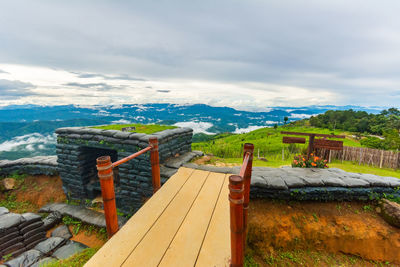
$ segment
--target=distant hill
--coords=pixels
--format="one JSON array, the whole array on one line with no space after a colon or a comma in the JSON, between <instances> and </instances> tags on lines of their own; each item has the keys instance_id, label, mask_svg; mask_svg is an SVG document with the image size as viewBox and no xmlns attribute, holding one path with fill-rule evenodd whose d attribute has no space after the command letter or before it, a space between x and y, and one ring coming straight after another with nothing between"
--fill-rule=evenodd
<instances>
[{"instance_id":1,"label":"distant hill","mask_svg":"<svg viewBox=\"0 0 400 267\"><path fill-rule=\"evenodd\" d=\"M239 158L243 155L241 149L245 143L253 143L255 147L255 154L259 152L261 156L266 155L273 155L280 154L282 150L282 147L293 150L292 153L299 153L307 146L301 144L291 145L283 144L281 131L306 132L329 134L343 134L343 132L338 130L334 131L328 129L324 129L309 127L298 127L291 125L280 126L276 129L272 128L263 128L243 134L222 134L214 136L205 141L197 142L192 144L193 149L200 150L206 153L210 153L218 157L229 158ZM344 140L344 146L354 146L359 147L361 143L347 136Z\"/></svg>"},{"instance_id":2,"label":"distant hill","mask_svg":"<svg viewBox=\"0 0 400 267\"><path fill-rule=\"evenodd\" d=\"M330 109L341 110L350 107L324 106L296 107L271 107L262 112L242 111L227 107L214 107L202 104L192 105L158 104L145 104L141 105L99 106L76 106L72 105L56 106L37 106L33 105L0 107L0 159L11 159L23 156L55 154L55 137L53 133L56 128L68 126L79 126L118 123L124 124L129 123L160 124L181 126L193 128L195 134L194 141L209 140L213 135L223 133L236 133L249 132L259 128L271 126L275 124L282 125L285 117L291 122L323 113ZM374 108L352 107L356 110L362 110L377 113L381 110Z\"/></svg>"}]
</instances>

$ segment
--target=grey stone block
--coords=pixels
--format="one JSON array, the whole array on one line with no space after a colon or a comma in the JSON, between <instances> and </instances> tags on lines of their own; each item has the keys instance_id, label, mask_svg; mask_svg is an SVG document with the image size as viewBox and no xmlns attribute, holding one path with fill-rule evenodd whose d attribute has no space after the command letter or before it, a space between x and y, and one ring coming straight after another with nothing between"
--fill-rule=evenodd
<instances>
[{"instance_id":1,"label":"grey stone block","mask_svg":"<svg viewBox=\"0 0 400 267\"><path fill-rule=\"evenodd\" d=\"M360 179L353 178L351 177L343 177L342 179L347 187L369 187L370 185L367 181Z\"/></svg>"},{"instance_id":2,"label":"grey stone block","mask_svg":"<svg viewBox=\"0 0 400 267\"><path fill-rule=\"evenodd\" d=\"M36 250L37 250L46 255L50 254L50 252L54 250L63 245L66 241L66 239L59 237L49 237L51 238L47 238L46 240L39 243L33 248Z\"/></svg>"},{"instance_id":3,"label":"grey stone block","mask_svg":"<svg viewBox=\"0 0 400 267\"><path fill-rule=\"evenodd\" d=\"M283 176L285 177L281 177L287 186L290 188L304 187L306 185L305 181L298 177L292 176Z\"/></svg>"},{"instance_id":4,"label":"grey stone block","mask_svg":"<svg viewBox=\"0 0 400 267\"><path fill-rule=\"evenodd\" d=\"M288 189L287 185L285 183L282 178L278 177L267 177L263 176L263 177L266 181L267 185L266 184L267 188L280 189Z\"/></svg>"},{"instance_id":5,"label":"grey stone block","mask_svg":"<svg viewBox=\"0 0 400 267\"><path fill-rule=\"evenodd\" d=\"M80 252L86 248L87 248L87 246L81 243L73 241L69 241L67 244L59 248L54 252L52 256L58 259L64 259L68 258L73 255Z\"/></svg>"},{"instance_id":6,"label":"grey stone block","mask_svg":"<svg viewBox=\"0 0 400 267\"><path fill-rule=\"evenodd\" d=\"M308 177L301 177L301 179L303 179L307 185L308 186L314 187L315 186L324 186L324 184L321 178L315 177L310 177L306 176Z\"/></svg>"}]
</instances>

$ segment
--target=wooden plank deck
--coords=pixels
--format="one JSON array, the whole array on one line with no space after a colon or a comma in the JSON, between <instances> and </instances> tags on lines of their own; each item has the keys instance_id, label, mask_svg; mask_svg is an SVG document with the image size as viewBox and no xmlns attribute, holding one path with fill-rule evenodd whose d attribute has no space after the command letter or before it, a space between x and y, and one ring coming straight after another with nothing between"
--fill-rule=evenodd
<instances>
[{"instance_id":1,"label":"wooden plank deck","mask_svg":"<svg viewBox=\"0 0 400 267\"><path fill-rule=\"evenodd\" d=\"M85 266L169 266L229 266L230 250L230 225L228 193L229 175L185 168L180 168L178 172L168 180L116 234L89 260Z\"/></svg>"}]
</instances>

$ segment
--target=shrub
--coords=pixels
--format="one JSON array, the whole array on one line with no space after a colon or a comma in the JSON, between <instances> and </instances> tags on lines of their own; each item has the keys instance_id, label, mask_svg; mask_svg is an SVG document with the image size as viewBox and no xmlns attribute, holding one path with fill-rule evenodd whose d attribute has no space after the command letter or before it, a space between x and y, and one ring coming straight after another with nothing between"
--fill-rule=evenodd
<instances>
[{"instance_id":1,"label":"shrub","mask_svg":"<svg viewBox=\"0 0 400 267\"><path fill-rule=\"evenodd\" d=\"M292 167L309 168L328 168L327 164L327 160L325 160L312 154L311 153L311 157L308 160L306 156L302 155L295 156L293 161L292 163Z\"/></svg>"}]
</instances>

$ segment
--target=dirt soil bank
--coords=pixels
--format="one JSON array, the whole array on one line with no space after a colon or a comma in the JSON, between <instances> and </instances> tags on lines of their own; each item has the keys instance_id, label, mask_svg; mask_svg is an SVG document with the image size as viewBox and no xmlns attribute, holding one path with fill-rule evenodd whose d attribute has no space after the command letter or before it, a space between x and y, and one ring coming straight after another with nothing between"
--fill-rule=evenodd
<instances>
[{"instance_id":1,"label":"dirt soil bank","mask_svg":"<svg viewBox=\"0 0 400 267\"><path fill-rule=\"evenodd\" d=\"M400 264L400 229L391 226L384 221L375 210L374 203L358 202L331 202L327 203L311 202L284 202L261 200L253 200L249 208L249 221L248 246L259 255L267 255L277 250L302 250L321 251L350 254L359 256L365 259L377 261L388 261L395 264Z\"/></svg>"}]
</instances>

